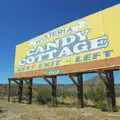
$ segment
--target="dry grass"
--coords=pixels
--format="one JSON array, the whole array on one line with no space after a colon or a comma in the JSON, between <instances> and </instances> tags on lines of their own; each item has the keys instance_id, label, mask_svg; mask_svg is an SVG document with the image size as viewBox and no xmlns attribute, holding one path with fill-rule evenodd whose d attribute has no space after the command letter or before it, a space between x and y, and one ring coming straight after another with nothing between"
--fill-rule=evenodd
<instances>
[{"instance_id":1,"label":"dry grass","mask_svg":"<svg viewBox=\"0 0 120 120\"><path fill-rule=\"evenodd\" d=\"M120 120L120 112L112 113L106 112L102 112L98 109L92 108L83 108L83 109L72 107L52 107L45 105L38 105L34 104L30 105L24 104L13 103L1 102L0 105L4 111L2 112L4 113L0 113L0 120Z\"/></svg>"},{"instance_id":2,"label":"dry grass","mask_svg":"<svg viewBox=\"0 0 120 120\"><path fill-rule=\"evenodd\" d=\"M116 102L120 107L120 97L118 97L116 98Z\"/></svg>"}]
</instances>

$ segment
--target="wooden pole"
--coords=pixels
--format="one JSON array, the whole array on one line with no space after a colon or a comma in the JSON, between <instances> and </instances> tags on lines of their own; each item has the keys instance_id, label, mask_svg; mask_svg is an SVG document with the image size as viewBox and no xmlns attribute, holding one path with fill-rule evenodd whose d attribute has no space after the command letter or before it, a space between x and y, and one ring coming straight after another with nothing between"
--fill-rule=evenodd
<instances>
[{"instance_id":1,"label":"wooden pole","mask_svg":"<svg viewBox=\"0 0 120 120\"><path fill-rule=\"evenodd\" d=\"M32 104L32 77L29 81L28 88L28 104Z\"/></svg>"},{"instance_id":2,"label":"wooden pole","mask_svg":"<svg viewBox=\"0 0 120 120\"><path fill-rule=\"evenodd\" d=\"M116 106L116 101L115 97L116 99L114 84L114 77L113 70L108 70L110 71L106 71L102 72L107 76L103 76L101 72L99 72L100 77L103 81L105 85L106 89L106 95L107 103L107 107L108 111L114 111Z\"/></svg>"},{"instance_id":3,"label":"wooden pole","mask_svg":"<svg viewBox=\"0 0 120 120\"><path fill-rule=\"evenodd\" d=\"M52 89L52 102L53 106L56 106L57 104L57 97L56 93L57 83L56 76L55 76L53 77L52 78L52 87L51 85Z\"/></svg>"},{"instance_id":4,"label":"wooden pole","mask_svg":"<svg viewBox=\"0 0 120 120\"><path fill-rule=\"evenodd\" d=\"M21 103L22 102L22 98L23 88L23 80L20 80L19 84L18 95L18 102Z\"/></svg>"},{"instance_id":5,"label":"wooden pole","mask_svg":"<svg viewBox=\"0 0 120 120\"><path fill-rule=\"evenodd\" d=\"M7 80L9 81L9 85L8 94L8 102L10 102L11 92L11 80Z\"/></svg>"},{"instance_id":6,"label":"wooden pole","mask_svg":"<svg viewBox=\"0 0 120 120\"><path fill-rule=\"evenodd\" d=\"M43 78L51 87L52 94L51 92L52 96L52 105L55 106L57 105L57 96L56 92L57 84L57 77L55 76L51 76L53 77L48 78L44 76Z\"/></svg>"},{"instance_id":7,"label":"wooden pole","mask_svg":"<svg viewBox=\"0 0 120 120\"><path fill-rule=\"evenodd\" d=\"M80 107L81 108L85 107L84 106L83 93L83 77L82 73L79 73L77 77L78 84L77 88L78 100L78 104Z\"/></svg>"},{"instance_id":8,"label":"wooden pole","mask_svg":"<svg viewBox=\"0 0 120 120\"><path fill-rule=\"evenodd\" d=\"M108 111L113 111L116 106L116 99L114 98L116 98L114 84L114 77L112 69L111 71L107 71L106 74L107 81L108 81L106 85L106 89L107 103Z\"/></svg>"},{"instance_id":9,"label":"wooden pole","mask_svg":"<svg viewBox=\"0 0 120 120\"><path fill-rule=\"evenodd\" d=\"M77 88L77 92L78 104L80 107L81 108L85 107L84 106L83 92L83 74L82 73L78 73L78 74L73 75L75 74L71 75L73 74L69 74L69 77L76 86ZM75 79L76 77L77 79L78 80ZM74 77L75 77L75 78L74 79Z\"/></svg>"}]
</instances>

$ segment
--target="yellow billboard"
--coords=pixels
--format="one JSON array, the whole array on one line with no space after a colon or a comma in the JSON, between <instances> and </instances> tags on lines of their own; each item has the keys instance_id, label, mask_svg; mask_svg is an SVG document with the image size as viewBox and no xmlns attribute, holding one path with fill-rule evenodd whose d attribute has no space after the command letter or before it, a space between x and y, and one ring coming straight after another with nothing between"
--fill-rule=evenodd
<instances>
[{"instance_id":1,"label":"yellow billboard","mask_svg":"<svg viewBox=\"0 0 120 120\"><path fill-rule=\"evenodd\" d=\"M120 47L119 43L120 37L120 4L119 4L112 7L80 19L72 22L60 27L48 32L43 34L23 43L16 46L16 52L14 70L15 73L19 73L22 72L39 70L61 66L88 62L101 60L118 57L120 56Z\"/></svg>"}]
</instances>

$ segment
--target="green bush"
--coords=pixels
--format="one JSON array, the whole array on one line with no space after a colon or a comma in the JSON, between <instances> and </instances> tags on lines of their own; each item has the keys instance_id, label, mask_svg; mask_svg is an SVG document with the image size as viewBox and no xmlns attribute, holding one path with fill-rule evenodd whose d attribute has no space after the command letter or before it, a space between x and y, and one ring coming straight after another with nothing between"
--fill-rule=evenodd
<instances>
[{"instance_id":1,"label":"green bush","mask_svg":"<svg viewBox=\"0 0 120 120\"><path fill-rule=\"evenodd\" d=\"M71 97L72 95L69 89L68 89L64 87L59 88L61 87L57 88L57 96L60 97L62 96L63 98L67 97Z\"/></svg>"},{"instance_id":2,"label":"green bush","mask_svg":"<svg viewBox=\"0 0 120 120\"><path fill-rule=\"evenodd\" d=\"M36 97L36 102L43 104L47 104L47 103L51 102L51 94L49 89L47 88L42 88L38 90Z\"/></svg>"},{"instance_id":3,"label":"green bush","mask_svg":"<svg viewBox=\"0 0 120 120\"><path fill-rule=\"evenodd\" d=\"M104 111L106 110L105 94L104 87L102 83L99 83L99 84L95 86L87 87L85 93L85 98L88 98L86 99L91 100L94 105L98 108L99 108Z\"/></svg>"}]
</instances>

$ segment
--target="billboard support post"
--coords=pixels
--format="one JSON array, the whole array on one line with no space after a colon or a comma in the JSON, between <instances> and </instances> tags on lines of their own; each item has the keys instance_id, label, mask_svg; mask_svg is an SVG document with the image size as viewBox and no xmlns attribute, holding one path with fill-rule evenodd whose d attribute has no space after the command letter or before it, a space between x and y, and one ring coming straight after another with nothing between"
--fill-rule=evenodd
<instances>
[{"instance_id":1,"label":"billboard support post","mask_svg":"<svg viewBox=\"0 0 120 120\"><path fill-rule=\"evenodd\" d=\"M116 107L116 98L115 100L116 97L115 92L114 81L114 77L113 70L110 70L102 72L105 74L105 78L102 74L103 73L99 73L99 75L101 79L101 81L102 79L106 87L106 92L107 106L108 111L114 111L114 110Z\"/></svg>"},{"instance_id":2,"label":"billboard support post","mask_svg":"<svg viewBox=\"0 0 120 120\"><path fill-rule=\"evenodd\" d=\"M56 93L57 83L56 76L52 77L52 85L53 83L52 88L52 103L53 105L57 105L57 97Z\"/></svg>"},{"instance_id":3,"label":"billboard support post","mask_svg":"<svg viewBox=\"0 0 120 120\"><path fill-rule=\"evenodd\" d=\"M32 79L33 78L29 79L28 84L28 104L32 104Z\"/></svg>"},{"instance_id":4,"label":"billboard support post","mask_svg":"<svg viewBox=\"0 0 120 120\"><path fill-rule=\"evenodd\" d=\"M85 107L84 106L83 92L83 74L81 73L79 73L74 75L70 74L69 73L69 77L76 86L77 88L77 94L78 100L78 104L80 107L81 108ZM78 78L77 79L77 81L76 81L74 77Z\"/></svg>"},{"instance_id":5,"label":"billboard support post","mask_svg":"<svg viewBox=\"0 0 120 120\"><path fill-rule=\"evenodd\" d=\"M56 92L57 84L57 77L56 76L52 76L52 78L51 76L49 81L49 78L45 77L42 78L51 86L52 92L52 105L55 106L57 105L57 96ZM51 80L51 81L50 82L50 80Z\"/></svg>"},{"instance_id":6,"label":"billboard support post","mask_svg":"<svg viewBox=\"0 0 120 120\"><path fill-rule=\"evenodd\" d=\"M8 102L10 102L11 92L11 80L8 79L9 83L9 87L8 94Z\"/></svg>"},{"instance_id":7,"label":"billboard support post","mask_svg":"<svg viewBox=\"0 0 120 120\"><path fill-rule=\"evenodd\" d=\"M106 90L107 100L107 105L108 103L107 107L108 105L108 109L109 111L113 111L113 110L116 106L115 92L114 83L114 78L113 71L108 71L106 72L106 76L108 83L107 85L106 83Z\"/></svg>"},{"instance_id":8,"label":"billboard support post","mask_svg":"<svg viewBox=\"0 0 120 120\"><path fill-rule=\"evenodd\" d=\"M18 90L18 102L21 103L22 101L23 88L23 80L20 80L18 84L19 85Z\"/></svg>"}]
</instances>

